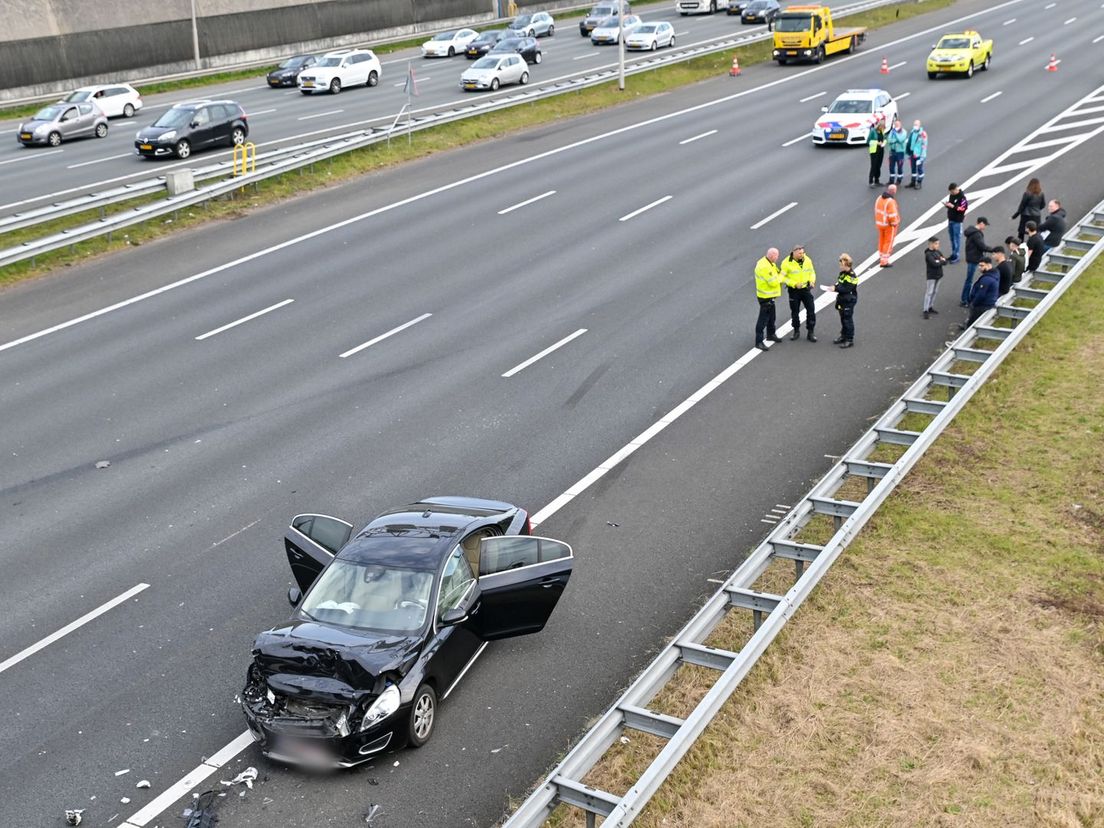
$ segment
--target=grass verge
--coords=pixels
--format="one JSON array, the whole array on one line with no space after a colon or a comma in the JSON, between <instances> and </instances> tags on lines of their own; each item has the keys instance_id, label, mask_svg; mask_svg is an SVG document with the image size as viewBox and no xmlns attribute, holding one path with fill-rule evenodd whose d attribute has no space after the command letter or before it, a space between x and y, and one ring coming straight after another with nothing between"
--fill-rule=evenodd
<instances>
[{"instance_id":1,"label":"grass verge","mask_svg":"<svg viewBox=\"0 0 1104 828\"><path fill-rule=\"evenodd\" d=\"M222 200L185 211L169 219L152 220L116 233L111 240L103 237L0 268L0 288L108 252L151 241L167 233L215 219L240 217L250 207L268 204L429 155L560 120L589 114L625 103L726 74L731 66L731 54L726 52L705 56L629 77L626 92L620 92L614 82L416 132L410 146L404 139L359 149L305 171L295 171L261 183L233 199ZM954 0L914 0L845 18L848 26L878 27L951 5ZM8 247L92 220L101 213L94 211L0 237L0 246ZM742 67L770 60L772 45L766 41L736 48ZM133 208L135 201L106 208L106 216ZM157 174L157 163L149 163L151 177Z\"/></svg>"},{"instance_id":2,"label":"grass verge","mask_svg":"<svg viewBox=\"0 0 1104 828\"><path fill-rule=\"evenodd\" d=\"M639 826L950 826L1104 826L1104 414L1104 261L1098 261L1030 333L897 489L786 627L635 823ZM617 745L587 782L620 792L642 771L659 744L631 733L630 743ZM690 675L679 688L668 686L651 706L660 709L703 694L701 679ZM709 643L733 650L750 632L745 614L736 626L717 631ZM557 825L583 824L577 811L558 816Z\"/></svg>"}]
</instances>

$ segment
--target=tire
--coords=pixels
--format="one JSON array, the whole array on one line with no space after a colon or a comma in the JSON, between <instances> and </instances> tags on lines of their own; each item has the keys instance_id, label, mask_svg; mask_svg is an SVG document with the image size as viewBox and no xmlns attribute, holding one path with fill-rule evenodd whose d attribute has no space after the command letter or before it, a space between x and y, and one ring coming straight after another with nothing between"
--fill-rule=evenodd
<instances>
[{"instance_id":1,"label":"tire","mask_svg":"<svg viewBox=\"0 0 1104 828\"><path fill-rule=\"evenodd\" d=\"M852 37L847 51L850 55L856 52L858 48L858 41L857 37Z\"/></svg>"},{"instance_id":2,"label":"tire","mask_svg":"<svg viewBox=\"0 0 1104 828\"><path fill-rule=\"evenodd\" d=\"M437 698L434 690L429 684L421 684L415 694L407 729L408 743L411 748L419 748L425 745L432 736L436 716Z\"/></svg>"},{"instance_id":3,"label":"tire","mask_svg":"<svg viewBox=\"0 0 1104 828\"><path fill-rule=\"evenodd\" d=\"M128 119L133 117L135 113L135 109L133 105L128 103L124 106L123 111L123 116Z\"/></svg>"},{"instance_id":4,"label":"tire","mask_svg":"<svg viewBox=\"0 0 1104 828\"><path fill-rule=\"evenodd\" d=\"M300 91L302 95L307 96L311 94L309 90L301 89Z\"/></svg>"},{"instance_id":5,"label":"tire","mask_svg":"<svg viewBox=\"0 0 1104 828\"><path fill-rule=\"evenodd\" d=\"M531 28L526 32L526 36L531 37L535 37L535 30Z\"/></svg>"},{"instance_id":6,"label":"tire","mask_svg":"<svg viewBox=\"0 0 1104 828\"><path fill-rule=\"evenodd\" d=\"M235 127L231 133L231 145L234 146L240 145L244 143L247 136L244 129L240 127Z\"/></svg>"},{"instance_id":7,"label":"tire","mask_svg":"<svg viewBox=\"0 0 1104 828\"><path fill-rule=\"evenodd\" d=\"M191 154L191 145L187 140L183 139L176 143L174 150L176 157L180 159L187 159Z\"/></svg>"},{"instance_id":8,"label":"tire","mask_svg":"<svg viewBox=\"0 0 1104 828\"><path fill-rule=\"evenodd\" d=\"M448 51L448 55L446 55L450 58L454 57L455 53L454 47L450 46Z\"/></svg>"},{"instance_id":9,"label":"tire","mask_svg":"<svg viewBox=\"0 0 1104 828\"><path fill-rule=\"evenodd\" d=\"M497 77L492 79L490 90L492 91L496 91L500 88L500 83Z\"/></svg>"},{"instance_id":10,"label":"tire","mask_svg":"<svg viewBox=\"0 0 1104 828\"><path fill-rule=\"evenodd\" d=\"M981 68L981 71L988 71L990 67L991 59L991 54L986 56L985 60Z\"/></svg>"},{"instance_id":11,"label":"tire","mask_svg":"<svg viewBox=\"0 0 1104 828\"><path fill-rule=\"evenodd\" d=\"M372 70L369 75L366 85L369 88L377 86L379 82L379 77L378 73L374 70Z\"/></svg>"},{"instance_id":12,"label":"tire","mask_svg":"<svg viewBox=\"0 0 1104 828\"><path fill-rule=\"evenodd\" d=\"M342 85L340 79L335 78L330 81L329 87L329 92L334 95L340 94L342 90Z\"/></svg>"},{"instance_id":13,"label":"tire","mask_svg":"<svg viewBox=\"0 0 1104 828\"><path fill-rule=\"evenodd\" d=\"M56 131L49 133L47 140L48 145L52 147L60 146L62 142L62 137L60 133Z\"/></svg>"},{"instance_id":14,"label":"tire","mask_svg":"<svg viewBox=\"0 0 1104 828\"><path fill-rule=\"evenodd\" d=\"M554 35L555 29L554 24L553 24L549 26L548 35L548 37L553 37Z\"/></svg>"},{"instance_id":15,"label":"tire","mask_svg":"<svg viewBox=\"0 0 1104 828\"><path fill-rule=\"evenodd\" d=\"M655 52L658 48L658 44L656 40L653 40L651 44L651 51Z\"/></svg>"},{"instance_id":16,"label":"tire","mask_svg":"<svg viewBox=\"0 0 1104 828\"><path fill-rule=\"evenodd\" d=\"M786 58L778 58L777 61L779 66L783 66L787 65L787 61L788 62Z\"/></svg>"},{"instance_id":17,"label":"tire","mask_svg":"<svg viewBox=\"0 0 1104 828\"><path fill-rule=\"evenodd\" d=\"M529 80L529 76L528 72L523 72L519 80L519 85L523 86L528 84Z\"/></svg>"},{"instance_id":18,"label":"tire","mask_svg":"<svg viewBox=\"0 0 1104 828\"><path fill-rule=\"evenodd\" d=\"M972 61L969 64L967 69L965 73L965 78L972 78L974 73L974 65Z\"/></svg>"},{"instance_id":19,"label":"tire","mask_svg":"<svg viewBox=\"0 0 1104 828\"><path fill-rule=\"evenodd\" d=\"M930 71L927 74L927 75L929 79L936 79L939 73Z\"/></svg>"},{"instance_id":20,"label":"tire","mask_svg":"<svg viewBox=\"0 0 1104 828\"><path fill-rule=\"evenodd\" d=\"M539 50L535 55L534 64L541 64L543 59L542 54Z\"/></svg>"},{"instance_id":21,"label":"tire","mask_svg":"<svg viewBox=\"0 0 1104 828\"><path fill-rule=\"evenodd\" d=\"M709 10L709 15L714 15L717 9L716 0L711 0Z\"/></svg>"},{"instance_id":22,"label":"tire","mask_svg":"<svg viewBox=\"0 0 1104 828\"><path fill-rule=\"evenodd\" d=\"M825 57L824 46L819 46L814 61L818 65L823 63Z\"/></svg>"},{"instance_id":23,"label":"tire","mask_svg":"<svg viewBox=\"0 0 1104 828\"><path fill-rule=\"evenodd\" d=\"M674 48L676 44L675 43L675 38L676 37L672 36L669 43L669 48Z\"/></svg>"},{"instance_id":24,"label":"tire","mask_svg":"<svg viewBox=\"0 0 1104 828\"><path fill-rule=\"evenodd\" d=\"M95 136L98 138L103 138L107 136L108 132L108 127L106 123L101 123L96 126L95 131Z\"/></svg>"}]
</instances>

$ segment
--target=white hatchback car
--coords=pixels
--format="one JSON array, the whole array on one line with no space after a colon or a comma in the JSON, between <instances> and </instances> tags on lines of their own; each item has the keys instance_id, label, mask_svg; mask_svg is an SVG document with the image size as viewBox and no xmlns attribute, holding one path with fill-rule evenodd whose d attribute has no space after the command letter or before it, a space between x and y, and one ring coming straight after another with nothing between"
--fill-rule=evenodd
<instances>
[{"instance_id":1,"label":"white hatchback car","mask_svg":"<svg viewBox=\"0 0 1104 828\"><path fill-rule=\"evenodd\" d=\"M626 38L644 23L638 15L627 14L622 16L620 26L619 25L617 16L609 17L599 23L591 32L591 42L596 45L617 44L619 36L623 34Z\"/></svg>"},{"instance_id":2,"label":"white hatchback car","mask_svg":"<svg viewBox=\"0 0 1104 828\"><path fill-rule=\"evenodd\" d=\"M122 117L129 118L142 108L143 103L139 92L129 84L117 83L81 87L75 90L62 100L67 103L93 102L106 117Z\"/></svg>"},{"instance_id":3,"label":"white hatchback car","mask_svg":"<svg viewBox=\"0 0 1104 828\"><path fill-rule=\"evenodd\" d=\"M673 26L669 23L664 21L646 23L642 25L626 37L625 47L630 50L655 50L660 47L675 47L675 34Z\"/></svg>"},{"instance_id":4,"label":"white hatchback car","mask_svg":"<svg viewBox=\"0 0 1104 828\"><path fill-rule=\"evenodd\" d=\"M882 89L851 89L839 95L831 105L822 108L822 114L816 121L811 133L813 144L865 145L870 128L878 120L883 120L890 126L899 113L896 102L888 92Z\"/></svg>"},{"instance_id":5,"label":"white hatchback car","mask_svg":"<svg viewBox=\"0 0 1104 828\"><path fill-rule=\"evenodd\" d=\"M472 29L465 28L458 30L443 32L422 44L422 53L424 58L437 57L451 57L455 55L464 53L470 43L478 37L478 33Z\"/></svg>"},{"instance_id":6,"label":"white hatchback car","mask_svg":"<svg viewBox=\"0 0 1104 828\"><path fill-rule=\"evenodd\" d=\"M371 88L377 85L382 75L382 66L376 55L371 50L356 49L345 51L328 53L319 59L317 63L300 73L297 83L302 94L306 95L318 92L340 93L343 88L363 85Z\"/></svg>"},{"instance_id":7,"label":"white hatchback car","mask_svg":"<svg viewBox=\"0 0 1104 828\"><path fill-rule=\"evenodd\" d=\"M487 90L496 91L500 86L514 83L525 85L529 82L528 64L519 54L490 54L478 60L461 75L460 86L465 91Z\"/></svg>"}]
</instances>

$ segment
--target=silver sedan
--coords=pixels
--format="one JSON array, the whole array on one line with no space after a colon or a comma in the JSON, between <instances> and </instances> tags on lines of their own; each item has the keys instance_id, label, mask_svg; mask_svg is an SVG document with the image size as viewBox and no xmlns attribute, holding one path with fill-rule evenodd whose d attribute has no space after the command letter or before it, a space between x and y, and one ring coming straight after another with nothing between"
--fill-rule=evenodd
<instances>
[{"instance_id":1,"label":"silver sedan","mask_svg":"<svg viewBox=\"0 0 1104 828\"><path fill-rule=\"evenodd\" d=\"M460 81L461 88L466 91L487 90L495 91L502 85L517 83L523 85L528 84L529 76L526 62L519 54L508 54L504 55L488 55L478 60L462 74Z\"/></svg>"},{"instance_id":2,"label":"silver sedan","mask_svg":"<svg viewBox=\"0 0 1104 828\"><path fill-rule=\"evenodd\" d=\"M39 145L59 146L63 141L73 138L94 136L100 138L106 137L108 130L108 119L100 109L90 102L72 103L59 102L42 108L31 119L21 123L17 133L17 140L26 146Z\"/></svg>"}]
</instances>

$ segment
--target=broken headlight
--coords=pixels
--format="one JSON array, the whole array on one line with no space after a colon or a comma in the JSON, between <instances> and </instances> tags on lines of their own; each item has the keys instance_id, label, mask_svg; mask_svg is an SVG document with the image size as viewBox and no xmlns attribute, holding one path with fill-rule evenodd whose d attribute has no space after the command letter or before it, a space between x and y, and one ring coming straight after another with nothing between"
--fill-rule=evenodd
<instances>
[{"instance_id":1,"label":"broken headlight","mask_svg":"<svg viewBox=\"0 0 1104 828\"><path fill-rule=\"evenodd\" d=\"M360 728L361 733L377 724L396 712L400 705L400 695L397 685L391 684L378 696L366 712Z\"/></svg>"}]
</instances>

